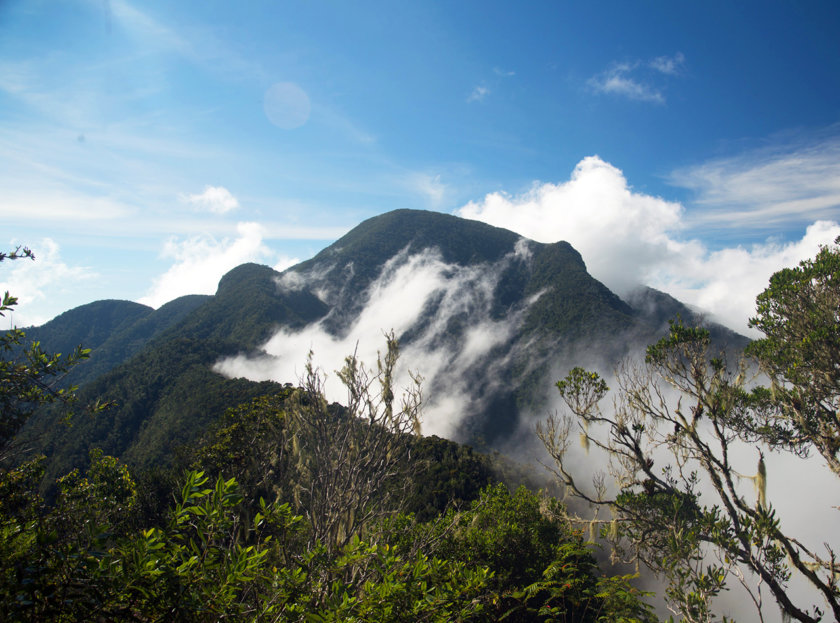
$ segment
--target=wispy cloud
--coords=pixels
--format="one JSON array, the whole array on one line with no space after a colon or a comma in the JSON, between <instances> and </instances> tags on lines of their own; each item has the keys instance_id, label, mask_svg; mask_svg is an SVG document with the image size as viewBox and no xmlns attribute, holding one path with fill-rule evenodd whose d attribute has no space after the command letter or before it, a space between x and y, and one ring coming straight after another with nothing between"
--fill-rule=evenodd
<instances>
[{"instance_id":1,"label":"wispy cloud","mask_svg":"<svg viewBox=\"0 0 840 623\"><path fill-rule=\"evenodd\" d=\"M781 226L808 223L818 219L836 219L840 209L840 134L834 134L747 152L734 157L715 159L699 165L676 170L668 178L673 185L689 189L697 193L693 201L705 209L692 217L699 222L713 222L722 226L758 229L777 229Z\"/></svg>"},{"instance_id":2,"label":"wispy cloud","mask_svg":"<svg viewBox=\"0 0 840 623\"><path fill-rule=\"evenodd\" d=\"M192 24L176 30L167 26L151 12L124 0L115 0L101 5L90 3L89 10L104 13L109 25L108 32L87 33L95 39L87 45L69 52L46 51L35 56L22 51L18 56L0 61L0 91L13 96L30 110L41 112L45 121L79 129L111 127L124 124L126 119L137 120L137 110L161 123L155 106L146 105L127 112L126 107L139 102L147 103L171 87L171 73L181 65L197 67L230 81L262 81L267 73L258 63L244 58L228 41L219 38L209 29Z\"/></svg>"},{"instance_id":3,"label":"wispy cloud","mask_svg":"<svg viewBox=\"0 0 840 623\"><path fill-rule=\"evenodd\" d=\"M203 192L199 194L191 194L181 195L180 199L192 205L198 209L208 211L215 214L225 214L240 207L238 200L226 188L219 186L207 186Z\"/></svg>"},{"instance_id":4,"label":"wispy cloud","mask_svg":"<svg viewBox=\"0 0 840 623\"><path fill-rule=\"evenodd\" d=\"M33 89L35 83L34 72L36 65L32 60L15 62L7 61L0 62L0 90L10 95L19 95L27 92Z\"/></svg>"},{"instance_id":5,"label":"wispy cloud","mask_svg":"<svg viewBox=\"0 0 840 623\"><path fill-rule=\"evenodd\" d=\"M147 13L143 12L124 0L113 0L106 6L110 13L109 17L113 19L126 30L144 41L148 45L179 53L188 57L196 57L193 48L184 38L162 24Z\"/></svg>"},{"instance_id":6,"label":"wispy cloud","mask_svg":"<svg viewBox=\"0 0 840 623\"><path fill-rule=\"evenodd\" d=\"M412 191L426 198L433 207L438 207L442 202L447 192L447 186L442 182L440 174L416 173L411 173L406 178L406 186Z\"/></svg>"},{"instance_id":7,"label":"wispy cloud","mask_svg":"<svg viewBox=\"0 0 840 623\"><path fill-rule=\"evenodd\" d=\"M652 59L648 64L651 68L661 73L668 75L677 75L681 72L685 62L685 57L681 52L677 52L674 56L662 56Z\"/></svg>"},{"instance_id":8,"label":"wispy cloud","mask_svg":"<svg viewBox=\"0 0 840 623\"><path fill-rule=\"evenodd\" d=\"M342 113L331 107L321 104L313 103L312 108L313 120L322 123L339 132L350 141L362 145L375 145L377 142L377 137L366 129L360 126L354 121Z\"/></svg>"},{"instance_id":9,"label":"wispy cloud","mask_svg":"<svg viewBox=\"0 0 840 623\"><path fill-rule=\"evenodd\" d=\"M194 25L180 28L177 32L167 26L150 12L142 10L126 0L112 0L106 9L109 13L108 17L138 42L143 49L172 54L212 72L240 80L244 76L252 79L265 80L269 73L260 64L246 58L227 42L217 36L210 30Z\"/></svg>"},{"instance_id":10,"label":"wispy cloud","mask_svg":"<svg viewBox=\"0 0 840 623\"><path fill-rule=\"evenodd\" d=\"M333 241L341 237L348 232L351 228L350 226L329 226L331 225L318 226L300 225L287 222L272 222L261 222L265 230L267 239L276 240L301 240L324 241Z\"/></svg>"},{"instance_id":11,"label":"wispy cloud","mask_svg":"<svg viewBox=\"0 0 840 623\"><path fill-rule=\"evenodd\" d=\"M466 101L469 103L474 102L479 102L483 101L490 92L490 89L485 86L479 85L474 87L474 88L468 97Z\"/></svg>"},{"instance_id":12,"label":"wispy cloud","mask_svg":"<svg viewBox=\"0 0 840 623\"><path fill-rule=\"evenodd\" d=\"M476 85L470 93L466 100L468 103L484 101L488 95L501 89L503 81L517 75L514 71L495 66L492 70L493 75L487 79L483 79L480 84Z\"/></svg>"},{"instance_id":13,"label":"wispy cloud","mask_svg":"<svg viewBox=\"0 0 840 623\"><path fill-rule=\"evenodd\" d=\"M8 218L28 219L33 222L38 221L57 223L81 222L87 224L94 222L111 222L122 221L127 217L131 216L135 213L130 207L109 197L100 197L79 193L68 194L51 190L46 192L42 191L30 196L23 193L7 193L0 197L0 210Z\"/></svg>"},{"instance_id":14,"label":"wispy cloud","mask_svg":"<svg viewBox=\"0 0 840 623\"><path fill-rule=\"evenodd\" d=\"M596 93L618 96L637 101L649 102L663 105L666 101L662 85L658 84L657 77L665 76L672 77L680 74L685 63L685 56L679 52L672 56L660 56L646 62L638 61L615 63L602 72L590 78L587 82L588 87Z\"/></svg>"},{"instance_id":15,"label":"wispy cloud","mask_svg":"<svg viewBox=\"0 0 840 623\"><path fill-rule=\"evenodd\" d=\"M661 104L665 104L665 99L661 91L648 84L638 81L632 74L639 64L620 63L589 79L588 85L594 92L599 93L622 96L632 100L651 102Z\"/></svg>"},{"instance_id":16,"label":"wispy cloud","mask_svg":"<svg viewBox=\"0 0 840 623\"><path fill-rule=\"evenodd\" d=\"M482 400L493 381L478 388L471 380L471 371L479 367L485 372L506 366L505 344L522 321L524 308L512 311L500 319L493 315L493 293L512 256L508 256L495 263L465 267L445 263L436 249L410 253L407 249L387 261L379 276L364 290L353 295L362 303L362 309L339 334L328 329L330 316L299 330L281 329L253 356L240 355L217 362L215 369L228 376L264 380L289 381L299 376L301 363L310 350L323 370L339 370L347 353L355 352L362 361L375 362L380 342L383 327L393 330L399 336L411 331L414 336L402 349L403 361L410 362L411 369L423 376L425 394L423 432L451 437L456 433L460 417L481 412ZM293 290L303 285L318 292L318 275L292 272L279 279L279 288ZM459 337L457 350L450 347L454 318L463 318L468 313L471 324ZM327 380L325 388L330 400L342 400L343 388L333 378ZM409 381L406 368L400 365L394 378L396 387L406 386ZM334 294L327 286L319 295L329 302ZM342 315L347 312L339 305L330 313ZM495 379L508 378L502 374L496 374Z\"/></svg>"}]
</instances>

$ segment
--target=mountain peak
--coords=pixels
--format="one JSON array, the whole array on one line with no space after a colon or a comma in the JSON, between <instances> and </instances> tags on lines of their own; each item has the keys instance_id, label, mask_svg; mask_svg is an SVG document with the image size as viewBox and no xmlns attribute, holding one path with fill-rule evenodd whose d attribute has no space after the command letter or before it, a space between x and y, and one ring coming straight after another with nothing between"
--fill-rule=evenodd
<instances>
[{"instance_id":1,"label":"mountain peak","mask_svg":"<svg viewBox=\"0 0 840 623\"><path fill-rule=\"evenodd\" d=\"M217 289L216 296L224 296L235 295L237 290L241 288L242 284L258 284L273 283L280 274L270 267L265 265L254 263L246 263L233 268L224 275L219 282Z\"/></svg>"},{"instance_id":2,"label":"mountain peak","mask_svg":"<svg viewBox=\"0 0 840 623\"><path fill-rule=\"evenodd\" d=\"M625 302L589 274L579 253L568 242L539 243L485 223L429 211L397 210L366 220L313 258L280 273L267 266L250 263L235 267L220 280L216 296L182 302L191 309L152 340L133 340L144 331L120 332L144 349L124 349L130 359L87 386L91 396L106 392L123 405L111 432L101 420L76 426L74 452L85 457L81 442L99 440L108 451L133 456L161 456L174 441L189 442L194 431L203 429L211 415L207 396L217 405L231 406L247 394L268 389L241 380L295 382L308 352L313 351L325 370L339 370L348 352L369 363L375 361L383 332L393 330L402 344L406 366L424 377L425 431L480 443L515 443L525 417L544 409L554 381L582 360L590 367L609 369L623 356L656 340L667 327L663 319L678 311L685 317L689 310L666 295L648 289ZM70 323L77 333L88 327Z\"/></svg>"},{"instance_id":3,"label":"mountain peak","mask_svg":"<svg viewBox=\"0 0 840 623\"><path fill-rule=\"evenodd\" d=\"M353 257L356 263L368 261L378 265L408 247L414 252L430 248L437 248L445 262L465 265L477 262L496 261L511 251L521 237L510 231L475 221L466 220L455 216L431 211L400 209L373 217L363 222L310 260L299 266L305 269L308 264L334 258Z\"/></svg>"}]
</instances>

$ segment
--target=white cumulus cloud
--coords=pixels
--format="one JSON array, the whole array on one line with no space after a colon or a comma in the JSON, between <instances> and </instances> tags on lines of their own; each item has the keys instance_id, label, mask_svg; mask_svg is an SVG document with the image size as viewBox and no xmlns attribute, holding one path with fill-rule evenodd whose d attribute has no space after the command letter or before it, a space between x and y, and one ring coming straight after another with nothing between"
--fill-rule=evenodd
<instances>
[{"instance_id":1,"label":"white cumulus cloud","mask_svg":"<svg viewBox=\"0 0 840 623\"><path fill-rule=\"evenodd\" d=\"M217 214L224 214L240 207L238 200L232 195L228 189L220 186L207 186L203 192L199 194L191 194L183 195L182 199L188 203L201 210Z\"/></svg>"},{"instance_id":2,"label":"white cumulus cloud","mask_svg":"<svg viewBox=\"0 0 840 623\"><path fill-rule=\"evenodd\" d=\"M576 167L569 181L557 184L548 183L536 184L528 191L516 197L497 192L489 194L480 202L470 202L458 211L458 215L509 229L538 242L568 241L582 254L591 273L612 288L621 291L640 283L651 267L658 266L661 256L669 254L670 232L679 229L683 210L680 205L663 199L633 192L620 170L596 156L584 158Z\"/></svg>"},{"instance_id":3,"label":"white cumulus cloud","mask_svg":"<svg viewBox=\"0 0 840 623\"><path fill-rule=\"evenodd\" d=\"M838 222L823 220L812 223L799 240L783 244L772 240L750 246L710 249L702 240L691 236L686 224L686 212L680 204L632 190L620 169L595 156L582 159L567 182L535 184L528 192L515 196L499 193L488 194L481 202L470 202L458 211L459 215L509 229L540 242L567 241L581 253L590 273L621 295L637 285L644 284L667 292L684 302L710 312L715 319L740 332L748 333L747 323L754 310L755 296L765 288L772 273L814 255L821 244L830 243L840 232Z\"/></svg>"},{"instance_id":4,"label":"white cumulus cloud","mask_svg":"<svg viewBox=\"0 0 840 623\"><path fill-rule=\"evenodd\" d=\"M816 254L820 246L832 242L840 233L840 225L832 221L818 221L807 227L802 238L786 243L780 243L772 240L748 246L737 246L711 251L697 240L675 245L677 252L672 255L669 263L664 263L649 275L651 285L668 292L680 300L712 312L716 318L737 331L756 337L760 334L746 330L747 319L755 314L755 297L766 288L773 273L784 267L791 267Z\"/></svg>"},{"instance_id":5,"label":"white cumulus cloud","mask_svg":"<svg viewBox=\"0 0 840 623\"><path fill-rule=\"evenodd\" d=\"M166 242L161 256L174 259L174 263L165 273L154 280L154 284L147 295L140 299L139 302L156 308L163 304L180 296L191 294L214 294L219 281L224 274L239 265L248 262L269 262L273 257L273 252L263 243L264 233L261 224L250 222L237 223L237 236L233 238L224 238L220 240L208 235L193 236L182 240L172 239Z\"/></svg>"}]
</instances>

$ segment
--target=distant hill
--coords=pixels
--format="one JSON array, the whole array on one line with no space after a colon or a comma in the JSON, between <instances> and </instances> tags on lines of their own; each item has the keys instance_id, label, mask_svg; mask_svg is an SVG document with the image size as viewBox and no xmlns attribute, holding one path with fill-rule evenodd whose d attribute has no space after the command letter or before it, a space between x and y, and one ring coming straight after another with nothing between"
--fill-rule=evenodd
<instances>
[{"instance_id":1,"label":"distant hill","mask_svg":"<svg viewBox=\"0 0 840 623\"><path fill-rule=\"evenodd\" d=\"M102 300L83 305L65 312L39 327L29 327L25 329L28 340L49 343L51 351L68 353L81 343L87 348L96 349L108 340L154 312L152 308L135 302L116 300Z\"/></svg>"},{"instance_id":2,"label":"distant hill","mask_svg":"<svg viewBox=\"0 0 840 623\"><path fill-rule=\"evenodd\" d=\"M93 360L82 373L82 400L101 398L116 400L119 407L95 419L79 416L70 429L55 425L49 414L36 416L26 431L35 446L49 455L55 475L84 462L89 447L97 447L144 467L167 461L176 447L193 441L225 408L296 381L293 364L303 367L309 336L353 350L358 342L382 344L382 331L396 329L408 366L423 373L431 433L444 429L449 437L487 448L500 448L516 441L531 414L543 412L555 378L577 363L612 368L619 358L650 343L666 330L668 317L695 313L665 294L647 288L624 301L588 274L582 257L567 243L542 244L482 223L433 212L400 210L369 219L309 260L280 274L265 265L245 264L224 275L214 297L183 297L155 311L128 302L104 301L68 312L35 331L47 349L60 350L80 342L94 348ZM741 348L747 340L721 327L713 327L719 343Z\"/></svg>"},{"instance_id":3,"label":"distant hill","mask_svg":"<svg viewBox=\"0 0 840 623\"><path fill-rule=\"evenodd\" d=\"M324 313L323 306L317 299L296 294L287 297L277 294L275 271L265 266L247 264L234 269L221 280L215 296L184 297L143 316L117 333L112 354L121 353L125 358L112 360L108 370L80 387L79 394L82 404L99 398L116 402L116 407L94 418L84 415L75 416L70 427L55 423L55 413L47 411L34 416L22 433L35 449L49 456L48 479L86 462L89 447L97 447L109 454L121 456L137 467L147 467L167 460L178 446L192 441L227 408L235 406L258 395L279 391L279 385L227 379L212 371L212 366L219 358L254 348L269 336L272 328L278 325L300 326ZM138 351L125 348L126 339L140 335L149 337ZM150 322L159 315L162 323L149 333ZM98 349L92 352L92 361L96 360ZM43 341L44 348L50 348L49 342ZM54 324L49 330L58 331Z\"/></svg>"},{"instance_id":4,"label":"distant hill","mask_svg":"<svg viewBox=\"0 0 840 623\"><path fill-rule=\"evenodd\" d=\"M27 343L37 341L49 346L49 352L70 353L79 345L91 349L91 358L73 368L64 381L66 385L80 386L92 381L137 353L152 339L183 319L187 315L211 297L199 295L187 295L174 300L156 309L133 302L117 300L99 301L75 308L60 315L43 325L25 329Z\"/></svg>"},{"instance_id":5,"label":"distant hill","mask_svg":"<svg viewBox=\"0 0 840 623\"><path fill-rule=\"evenodd\" d=\"M724 345L736 350L741 350L750 342L747 338L719 324L710 321L709 316L701 310L691 308L668 294L649 287L642 286L635 289L625 296L625 300L643 317L655 326L659 325L663 331L667 328L670 321L678 317L686 324L704 326L709 329L712 339L716 344Z\"/></svg>"}]
</instances>

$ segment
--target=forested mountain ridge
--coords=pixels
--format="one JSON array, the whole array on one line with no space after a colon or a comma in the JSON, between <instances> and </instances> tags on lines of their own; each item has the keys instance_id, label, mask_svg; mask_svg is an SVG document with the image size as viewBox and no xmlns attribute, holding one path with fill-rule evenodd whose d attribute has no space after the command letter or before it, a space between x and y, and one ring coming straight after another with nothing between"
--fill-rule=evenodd
<instances>
[{"instance_id":1,"label":"forested mountain ridge","mask_svg":"<svg viewBox=\"0 0 840 623\"><path fill-rule=\"evenodd\" d=\"M44 483L44 456L28 457L13 437L38 405L59 405L58 416L76 403L74 392L50 384L90 354L79 347L67 358L44 352L37 343L24 344L24 331L12 329L2 334L0 465L0 606L8 621L359 621L541 621L544 606L573 613L576 620L594 622L602 613L653 621L652 610L626 578L601 576L588 546L564 519L561 506L521 487L514 493L500 483L491 458L444 439L418 436L419 388L395 396L392 381L399 350L392 335L387 338L387 352L373 371L351 356L340 376L351 398L345 406L325 401L320 374L309 365L299 387L221 380L258 391L254 399L221 391L219 398L237 404L200 433L194 445L179 452L172 464L132 471L100 447L119 444L139 421L77 419L94 443L87 470L73 469L53 479L54 461ZM201 340L204 350L170 338L161 343L185 347L182 359L168 358L173 370L210 371L199 363L214 349L225 348L221 336L212 332ZM147 403L168 392L153 355L167 355L158 345L139 354L148 378L138 378ZM183 388L205 396L212 392L202 378L182 378ZM0 304L0 314L14 307L17 300L6 293ZM31 256L30 250L0 255L0 260ZM208 325L194 318L192 337ZM130 362L104 376L117 379ZM250 275L264 273L259 267L244 267ZM38 494L48 484L49 498ZM95 427L105 422L105 436ZM106 303L93 309L120 307Z\"/></svg>"},{"instance_id":2,"label":"forested mountain ridge","mask_svg":"<svg viewBox=\"0 0 840 623\"><path fill-rule=\"evenodd\" d=\"M180 321L209 298L203 295L186 295L164 304L157 310L134 302L117 300L98 301L69 310L41 326L26 328L28 342L38 341L49 345L53 352L70 353L78 344L90 349L96 355L74 367L65 378L65 384L82 385L95 379L140 351L150 341Z\"/></svg>"},{"instance_id":3,"label":"forested mountain ridge","mask_svg":"<svg viewBox=\"0 0 840 623\"><path fill-rule=\"evenodd\" d=\"M19 437L48 458L19 464L8 483L27 489L25 505L6 510L14 527L37 515L45 532L23 548L11 540L10 556L27 568L5 581L7 603L31 593L30 568L64 591L63 576L32 566L33 556L55 566L56 556L45 544L51 530L60 533L61 560L87 560L86 566L68 572L98 588L71 603L47 597L34 607L18 600L17 613L56 608L78 613L179 612L177 619L218 607L235 618L261 610L293 621L338 611L361 620L415 620L413 611L396 617L392 608L406 600L427 620L544 621L559 613L586 622L612 617L651 622L656 618L626 577L605 576L589 549L601 524L575 515L556 499L510 486L519 482L542 487L514 461L434 436L441 416L450 418L449 438L489 450L536 442L532 418L544 415L545 397L566 370L580 363L610 365L668 332L668 320L705 321L699 313L648 287L622 299L588 274L583 258L568 243L540 244L498 228L435 213L400 211L369 220L311 259L280 274L267 266L243 264L223 276L214 296L183 297L155 311L128 302L106 301L66 313L29 337L66 346L88 338L105 371L78 389L79 405L106 399L115 406L92 416L77 411L69 428L55 422L61 409L44 409L33 416ZM345 404L327 400L318 369L306 366L306 352L290 347L308 343L350 355L339 379L347 388ZM403 394L395 372L396 342L406 364L424 375L423 392ZM712 348L744 346L746 338L711 324ZM359 360L354 354L363 340L381 344L386 332L387 355ZM163 595L171 584L189 592L191 603ZM189 551L202 551L208 562L188 568ZM218 547L210 534L220 526L232 536ZM40 481L49 503L32 496ZM229 564L247 570L220 578ZM285 361L292 361L298 374L282 372ZM420 422L421 402L431 419ZM340 584L347 573L360 580ZM330 373L342 362L322 366ZM361 568L377 571L357 577Z\"/></svg>"},{"instance_id":4,"label":"forested mountain ridge","mask_svg":"<svg viewBox=\"0 0 840 623\"><path fill-rule=\"evenodd\" d=\"M165 462L178 445L191 443L222 411L256 395L278 391L284 383L297 383L297 377L264 374L272 362L283 358L266 346L273 337L313 331L353 348L353 340L380 342L383 330L395 329L409 367L417 368L411 357L434 356L438 368L418 370L426 377L425 392L438 417L451 418L450 437L488 447L501 447L515 434L527 412L539 412L557 374L575 361L563 359L581 351L611 367L623 355L654 340L665 329L659 307L666 302L668 312L688 310L675 301L648 295L637 309L588 275L583 259L568 243L540 244L490 225L433 212L399 210L367 220L314 257L280 274L266 266L245 263L223 276L214 297L183 297L153 312L124 302L138 317L133 323L115 324L110 337L96 337L111 368L92 380L84 379L80 393L84 400L115 400L116 407L94 419L78 417L70 429L55 425L49 413L33 418L25 433L51 457L53 476L85 463L89 447L98 447L139 467ZM63 332L82 344L89 328L70 311L32 333ZM277 382L256 384L241 378L224 378L212 369L237 357L253 363L259 373L230 375ZM394 319L385 314L370 334L359 334L360 319L372 309L409 308ZM461 399L452 413L442 413L443 397L459 392ZM720 339L741 344L746 340L721 328ZM293 362L300 369L307 354L300 351ZM396 286L400 296L390 294Z\"/></svg>"},{"instance_id":5,"label":"forested mountain ridge","mask_svg":"<svg viewBox=\"0 0 840 623\"><path fill-rule=\"evenodd\" d=\"M583 310L604 319L614 317L620 323L633 315L633 310L605 287L588 275L581 255L566 242L547 244L536 243L507 230L445 214L413 210L399 210L369 219L312 258L285 271L281 283L292 284L300 283L316 291L329 302L334 319L325 326L336 334L347 328L338 319L354 318L366 301L363 295L374 281L382 277L385 266L425 252L436 251L442 264L451 269L457 267L491 267L502 272L492 282L491 317L500 318L526 299L548 288L553 294L542 298L529 310L527 323L532 327L555 333L570 328L575 322L571 317Z\"/></svg>"},{"instance_id":6,"label":"forested mountain ridge","mask_svg":"<svg viewBox=\"0 0 840 623\"><path fill-rule=\"evenodd\" d=\"M626 354L639 351L669 329L657 310L665 304L669 314L700 320L699 316L667 295L654 299L650 294L637 309L588 274L582 256L566 242L542 244L497 227L444 214L412 210L397 210L365 221L311 259L285 271L278 281L281 290L313 293L329 307L327 313L306 334L349 345L372 338L361 329L372 315L392 324L376 327L374 331L395 328L410 367L430 353L437 359L436 367L418 370L425 378L430 399L460 391L470 393L449 434L458 439L495 445L514 434L524 412L542 409L552 378L580 353L609 369ZM254 360L261 369L289 355L281 344L267 344ZM748 340L722 327L714 327L716 341L742 348ZM254 378L274 378L246 365L231 366L228 373ZM391 313L390 308L402 309L408 297L414 306L413 312ZM297 336L296 331L281 331L276 341ZM418 284L417 288L401 287L401 282ZM453 379L462 381L455 391Z\"/></svg>"},{"instance_id":7,"label":"forested mountain ridge","mask_svg":"<svg viewBox=\"0 0 840 623\"><path fill-rule=\"evenodd\" d=\"M123 457L134 466L143 467L168 462L177 447L195 440L205 428L226 410L256 396L278 392L282 385L225 379L212 371L212 364L221 357L254 347L268 336L275 323L289 323L292 327L302 323L301 315L315 317L322 312L316 300L295 295L288 298L277 294L274 283L277 273L268 267L247 263L236 268L221 280L215 296L188 298L193 308L148 340L144 347L105 373L80 387L81 401L107 400L116 403L108 411L93 418L82 415L75 418L70 428L55 422L55 415L47 409L32 418L22 434L35 448L50 457L46 475L54 477L87 462L88 448L97 447L112 455ZM152 313L158 314L184 299L178 299ZM96 361L96 349L90 360Z\"/></svg>"}]
</instances>

